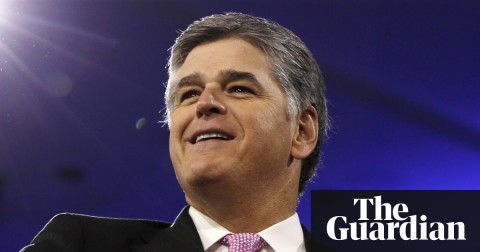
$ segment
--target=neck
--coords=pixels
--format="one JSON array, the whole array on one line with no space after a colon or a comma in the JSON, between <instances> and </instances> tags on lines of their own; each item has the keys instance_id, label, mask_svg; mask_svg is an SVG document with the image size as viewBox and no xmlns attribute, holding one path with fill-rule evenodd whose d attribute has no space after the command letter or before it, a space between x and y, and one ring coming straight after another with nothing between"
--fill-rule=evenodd
<instances>
[{"instance_id":1,"label":"neck","mask_svg":"<svg viewBox=\"0 0 480 252\"><path fill-rule=\"evenodd\" d=\"M197 193L187 193L187 202L205 215L211 218L231 232L238 233L257 233L293 215L296 209L298 197L294 186L285 185L283 188L275 188L278 189L267 192L261 192L247 188L229 190L224 186L219 186L215 188L202 188L202 190L197 189L192 191Z\"/></svg>"}]
</instances>

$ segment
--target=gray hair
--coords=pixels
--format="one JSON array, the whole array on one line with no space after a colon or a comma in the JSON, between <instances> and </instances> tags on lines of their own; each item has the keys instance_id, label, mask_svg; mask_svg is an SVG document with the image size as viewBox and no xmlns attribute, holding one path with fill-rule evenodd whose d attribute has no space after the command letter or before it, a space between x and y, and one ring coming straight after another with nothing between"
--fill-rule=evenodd
<instances>
[{"instance_id":1,"label":"gray hair","mask_svg":"<svg viewBox=\"0 0 480 252\"><path fill-rule=\"evenodd\" d=\"M299 185L299 194L303 193L306 185L316 173L316 169L320 159L320 148L326 136L329 124L328 120L327 103L325 95L325 87L322 74L315 59L301 39L288 29L274 22L269 20L240 13L228 13L208 16L194 22L177 38L171 49L171 54L168 65L169 77L165 94L166 111L165 120L170 127L170 114L172 110L176 88L172 83L175 73L182 66L188 55L195 47L201 44L231 37L240 38L259 48L267 55L273 76L281 85L287 98L289 118L294 118L299 115L311 105L315 108L318 114L319 131L317 144L313 152L304 160Z\"/></svg>"}]
</instances>

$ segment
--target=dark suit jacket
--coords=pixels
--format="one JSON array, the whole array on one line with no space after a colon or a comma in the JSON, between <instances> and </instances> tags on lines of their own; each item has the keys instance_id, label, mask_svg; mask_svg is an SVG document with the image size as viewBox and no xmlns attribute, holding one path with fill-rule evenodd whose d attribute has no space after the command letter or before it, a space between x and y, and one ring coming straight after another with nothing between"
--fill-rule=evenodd
<instances>
[{"instance_id":1,"label":"dark suit jacket","mask_svg":"<svg viewBox=\"0 0 480 252\"><path fill-rule=\"evenodd\" d=\"M191 218L188 212L188 207L185 207L174 222L173 224L147 220L118 219L110 218L103 218L73 214L60 214L54 217L34 239L31 244L23 249L22 252L199 252L204 251L202 243ZM304 228L303 228L307 252L310 252L310 233Z\"/></svg>"}]
</instances>

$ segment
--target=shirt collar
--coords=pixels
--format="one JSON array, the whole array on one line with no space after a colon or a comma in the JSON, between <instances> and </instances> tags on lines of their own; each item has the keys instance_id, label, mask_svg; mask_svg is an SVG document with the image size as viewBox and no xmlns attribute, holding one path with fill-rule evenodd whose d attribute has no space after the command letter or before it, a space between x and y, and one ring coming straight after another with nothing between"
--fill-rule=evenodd
<instances>
[{"instance_id":1,"label":"shirt collar","mask_svg":"<svg viewBox=\"0 0 480 252\"><path fill-rule=\"evenodd\" d=\"M258 233L276 252L301 251L304 249L304 239L303 232L297 212L288 218Z\"/></svg>"},{"instance_id":2,"label":"shirt collar","mask_svg":"<svg viewBox=\"0 0 480 252\"><path fill-rule=\"evenodd\" d=\"M223 237L231 232L226 229L220 225L215 221L197 210L193 207L189 207L189 213L195 225L205 250L210 247Z\"/></svg>"},{"instance_id":3,"label":"shirt collar","mask_svg":"<svg viewBox=\"0 0 480 252\"><path fill-rule=\"evenodd\" d=\"M288 218L280 222L269 227L258 233L272 248L275 252L289 251L304 251L304 239L303 232L297 212ZM189 207L189 213L196 227L205 250L209 248L226 235L232 233L223 227L215 221L197 210L193 207Z\"/></svg>"}]
</instances>

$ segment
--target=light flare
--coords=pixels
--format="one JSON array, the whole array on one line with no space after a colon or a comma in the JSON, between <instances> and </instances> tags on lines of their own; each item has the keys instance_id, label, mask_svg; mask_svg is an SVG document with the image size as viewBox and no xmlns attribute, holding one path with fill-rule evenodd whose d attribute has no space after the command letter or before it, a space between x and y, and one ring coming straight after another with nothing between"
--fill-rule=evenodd
<instances>
[{"instance_id":1,"label":"light flare","mask_svg":"<svg viewBox=\"0 0 480 252\"><path fill-rule=\"evenodd\" d=\"M22 90L27 83L46 93L55 96L65 96L71 91L72 79L60 72L50 73L45 80L39 77L32 67L28 65L28 59L23 58L17 48L21 48L27 40L34 47L43 46L52 53L56 53L83 66L89 67L122 83L127 81L110 72L100 65L58 44L47 39L43 36L32 31L30 25L41 25L50 29L64 32L110 46L114 46L117 41L82 30L77 30L73 27L49 21L34 23L43 19L28 16L16 10L28 3L20 0L16 1L10 1L0 0L0 87L8 85L9 90L18 90L14 99L8 99L15 101L15 106L7 106L6 99L0 98L0 108L7 112L16 111L20 114L28 114L29 122L37 122L25 124L30 127L41 127L50 137L51 141L55 141L55 130L48 124L44 115L45 104L40 104L41 100L32 95L27 98L22 95L28 90ZM84 137L107 153L112 154L108 148L100 140L71 109L58 99L49 99L48 102L58 111L58 115L63 117L77 127ZM30 83L20 82L15 79L7 80L8 74L12 77L15 70L28 79ZM0 137L3 138L8 135L0 129ZM2 149L8 149L9 145L5 141ZM53 86L48 87L49 79ZM28 28L22 24L29 24ZM10 92L10 97L14 94Z\"/></svg>"}]
</instances>

